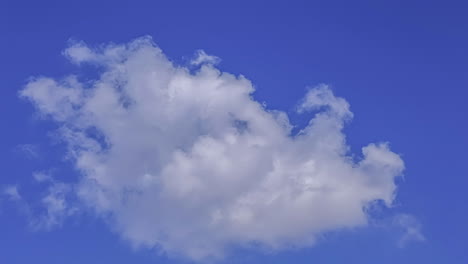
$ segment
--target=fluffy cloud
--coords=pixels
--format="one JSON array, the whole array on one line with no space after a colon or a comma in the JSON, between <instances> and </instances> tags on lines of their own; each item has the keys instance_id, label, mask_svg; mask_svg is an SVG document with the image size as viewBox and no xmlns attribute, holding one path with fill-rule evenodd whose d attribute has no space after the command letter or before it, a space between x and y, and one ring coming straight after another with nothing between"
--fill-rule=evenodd
<instances>
[{"instance_id":1,"label":"fluffy cloud","mask_svg":"<svg viewBox=\"0 0 468 264\"><path fill-rule=\"evenodd\" d=\"M398 155L390 151L387 144L370 144L362 148L362 158L355 162L348 150L342 130L345 122L352 118L348 103L342 98L336 97L325 84L308 92L297 110L303 113L313 110L313 115L308 125L296 134L292 134L288 116L283 112L266 109L251 97L254 87L245 77L219 71L214 65L213 57L200 52L193 64L199 67L195 72L183 66L174 65L147 36L122 45L114 44L92 48L81 42L74 43L63 53L79 67L90 63L100 74L98 79L83 81L73 75L60 80L42 77L31 80L19 94L31 101L44 117L56 121L60 137L68 147L70 156L81 176L74 189L81 202L109 221L113 229L134 245L161 249L171 254L179 254L195 260L222 257L229 245L257 245L274 249L309 246L313 244L318 234L332 230L362 226L367 223L366 207L375 200L382 200L387 206L392 204L396 187L393 179L401 174L404 164Z\"/></svg>"}]
</instances>

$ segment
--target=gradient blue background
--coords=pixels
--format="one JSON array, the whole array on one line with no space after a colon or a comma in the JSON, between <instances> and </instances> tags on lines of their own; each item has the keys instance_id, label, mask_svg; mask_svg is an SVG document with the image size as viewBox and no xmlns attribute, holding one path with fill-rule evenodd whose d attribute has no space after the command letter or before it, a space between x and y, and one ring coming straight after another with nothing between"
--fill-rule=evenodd
<instances>
[{"instance_id":1,"label":"gradient blue background","mask_svg":"<svg viewBox=\"0 0 468 264\"><path fill-rule=\"evenodd\" d=\"M288 111L296 124L306 122L292 113L294 107L309 86L324 83L330 84L337 95L348 99L355 117L346 129L352 151L357 152L368 142L389 141L393 150L401 154L406 164L405 178L399 182L399 191L395 207L375 217L385 223L393 213L408 213L420 220L427 241L409 244L403 248L396 247L399 231L389 227L374 227L327 234L323 242L312 248L276 253L265 253L239 249L225 263L468 263L468 160L467 90L468 86L468 1L166 1L44 1L0 0L0 121L0 185L18 184L23 194L32 197L43 190L33 183L31 175L33 171L55 168L55 174L66 182L76 178L70 163L63 161L64 147L53 143L48 134L53 124L36 119L31 105L17 98L17 93L30 76L41 75L57 77L78 71L61 54L69 39L83 40L92 45L107 42L125 42L143 35L150 35L171 59L179 63L185 63L197 48L222 58L220 69L247 76L257 88L255 99L267 102L268 108ZM51 231L31 232L27 227L27 220L13 204L0 200L0 263L89 264L114 263L179 263L147 250L133 250L98 219L84 215L66 221L62 227ZM40 158L32 159L16 151L18 144L33 144L39 147Z\"/></svg>"}]
</instances>

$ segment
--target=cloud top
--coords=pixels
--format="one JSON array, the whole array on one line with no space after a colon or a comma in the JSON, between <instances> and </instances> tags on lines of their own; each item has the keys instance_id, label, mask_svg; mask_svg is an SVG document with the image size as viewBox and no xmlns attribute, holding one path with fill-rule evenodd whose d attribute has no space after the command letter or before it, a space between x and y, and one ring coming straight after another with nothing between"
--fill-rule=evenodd
<instances>
[{"instance_id":1,"label":"cloud top","mask_svg":"<svg viewBox=\"0 0 468 264\"><path fill-rule=\"evenodd\" d=\"M113 229L134 245L161 249L171 254L178 254L195 260L222 257L230 245L258 245L272 249L309 246L315 242L317 235L332 230L362 226L367 223L366 207L374 201L381 200L389 206L393 201L396 187L394 181L404 168L403 161L383 143L370 144L362 148L362 159L356 162L351 158L342 129L346 121L352 118L348 103L342 98L335 96L329 87L322 85L309 91L298 108L299 112L316 111L307 126L295 135L291 134L291 125L285 112L267 109L252 98L253 86L246 78L218 70L214 65L213 57L199 51L195 65L199 67L196 71L172 63L148 36L125 44L111 44L93 48L81 42L71 44L63 53L79 67L87 63L94 65L100 73L99 79L83 82L73 75L60 80L44 77L32 79L20 93L21 97L30 100L41 114L57 123L60 137L68 147L69 154L81 176L73 190L83 203L108 220ZM55 209L59 210L63 206L52 201Z\"/></svg>"}]
</instances>

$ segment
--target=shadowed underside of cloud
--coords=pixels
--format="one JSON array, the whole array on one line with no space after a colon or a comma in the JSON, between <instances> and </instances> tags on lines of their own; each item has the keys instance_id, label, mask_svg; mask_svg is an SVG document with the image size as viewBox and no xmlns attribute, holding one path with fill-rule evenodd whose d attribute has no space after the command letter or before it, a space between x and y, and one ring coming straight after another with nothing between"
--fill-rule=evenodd
<instances>
[{"instance_id":1,"label":"shadowed underside of cloud","mask_svg":"<svg viewBox=\"0 0 468 264\"><path fill-rule=\"evenodd\" d=\"M83 82L72 76L59 80L44 77L32 79L19 94L34 104L41 115L57 122L60 138L68 145L69 154L81 176L74 190L82 203L107 219L114 230L134 245L160 249L171 254L181 255L196 260L222 257L229 245L245 246L256 245L272 249L309 246L313 244L317 235L327 231L366 225L368 217L365 208L373 201L382 200L389 206L393 201L395 189L394 179L401 174L404 164L398 155L390 151L386 144L370 144L362 148L363 158L356 163L350 156L342 130L344 123L352 118L348 103L343 99L335 96L325 84L309 91L298 108L299 113L314 110L314 115L306 127L296 134L291 134L292 127L285 112L268 110L250 96L254 90L248 79L217 70L212 59L196 58L197 71L174 65L147 36L122 45L112 44L93 49L80 42L73 44L63 53L79 67L89 63L100 72L99 79Z\"/></svg>"}]
</instances>

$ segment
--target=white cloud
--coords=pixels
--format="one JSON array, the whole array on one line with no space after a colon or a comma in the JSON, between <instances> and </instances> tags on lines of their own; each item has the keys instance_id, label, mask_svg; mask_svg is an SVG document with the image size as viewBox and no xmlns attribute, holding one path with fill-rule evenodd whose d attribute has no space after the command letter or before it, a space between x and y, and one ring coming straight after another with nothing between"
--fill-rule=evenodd
<instances>
[{"instance_id":1,"label":"white cloud","mask_svg":"<svg viewBox=\"0 0 468 264\"><path fill-rule=\"evenodd\" d=\"M45 182L53 182L53 179L49 173L43 172L34 172L33 174L33 178L38 182L42 183Z\"/></svg>"},{"instance_id":2,"label":"white cloud","mask_svg":"<svg viewBox=\"0 0 468 264\"><path fill-rule=\"evenodd\" d=\"M40 202L35 210L40 212L30 213L30 226L35 230L49 230L55 227L60 227L66 218L77 213L78 209L74 203L70 201L70 196L74 196L73 185L58 181L57 181L52 177L51 172L38 171L33 173L33 179L37 182L45 185L47 189L41 196L39 200ZM29 203L27 206L33 209Z\"/></svg>"},{"instance_id":3,"label":"white cloud","mask_svg":"<svg viewBox=\"0 0 468 264\"><path fill-rule=\"evenodd\" d=\"M65 218L76 213L78 209L70 204L67 198L72 190L71 186L67 184L58 182L51 182L45 195L41 199L41 204L42 212L38 214L30 215L30 226L35 230L49 230L57 226L61 226ZM50 179L45 179L48 181Z\"/></svg>"},{"instance_id":4,"label":"white cloud","mask_svg":"<svg viewBox=\"0 0 468 264\"><path fill-rule=\"evenodd\" d=\"M33 174L34 179L38 182L47 184L47 190L37 198L41 202L37 203L31 203L29 197L24 197L19 193L17 185L7 185L2 188L1 195L6 197L9 201L14 203L21 214L27 217L29 226L33 231L44 230L48 230L61 225L66 218L77 213L78 209L69 199L72 194L73 186L62 182L57 182L48 174L41 172L37 172Z\"/></svg>"},{"instance_id":5,"label":"white cloud","mask_svg":"<svg viewBox=\"0 0 468 264\"><path fill-rule=\"evenodd\" d=\"M208 55L205 51L201 50L198 50L196 53L195 58L189 62L193 65L210 64L214 65L219 63L220 62L220 58L212 55Z\"/></svg>"},{"instance_id":6,"label":"white cloud","mask_svg":"<svg viewBox=\"0 0 468 264\"><path fill-rule=\"evenodd\" d=\"M425 238L421 231L421 224L416 218L411 215L407 214L399 214L394 217L394 224L400 228L403 229L403 233L398 241L398 247L404 247L410 242L425 241Z\"/></svg>"},{"instance_id":7,"label":"white cloud","mask_svg":"<svg viewBox=\"0 0 468 264\"><path fill-rule=\"evenodd\" d=\"M8 185L3 188L3 195L7 196L7 198L13 201L18 201L22 199L21 195L19 194L18 189L16 185Z\"/></svg>"},{"instance_id":8,"label":"white cloud","mask_svg":"<svg viewBox=\"0 0 468 264\"><path fill-rule=\"evenodd\" d=\"M111 45L93 49L81 43L72 46L64 52L74 62L96 64L102 71L100 78L91 83L83 83L73 76L58 80L43 77L32 80L21 92L21 96L30 100L44 116L56 121L63 141L68 145L69 153L82 177L76 187L76 193L84 204L93 208L96 213L108 217L113 229L135 246L158 247L171 254L179 254L195 260L222 257L229 245L258 245L274 249L309 246L313 244L317 235L332 230L366 225L368 216L363 209L375 200L383 200L386 205L391 205L395 194L395 177L399 176L404 168L403 162L398 155L389 150L388 144L370 144L362 149L363 157L359 162L353 162L342 131L345 121L352 118L348 103L342 98L336 97L325 84L308 92L298 111L318 110L307 126L295 135L291 135L291 125L285 113L266 109L250 96L255 90L248 79L217 70L212 63L204 64L194 73L185 67L173 65L149 38L144 37L123 45ZM61 208L61 202L49 199L52 208Z\"/></svg>"},{"instance_id":9,"label":"white cloud","mask_svg":"<svg viewBox=\"0 0 468 264\"><path fill-rule=\"evenodd\" d=\"M31 144L20 144L15 147L15 151L23 155L28 158L32 159L36 159L39 158L39 149L37 145Z\"/></svg>"},{"instance_id":10,"label":"white cloud","mask_svg":"<svg viewBox=\"0 0 468 264\"><path fill-rule=\"evenodd\" d=\"M73 63L80 64L80 63L92 60L96 57L97 53L96 55L90 48L88 48L84 42L76 42L71 40L69 44L70 44L70 47L63 52L63 55L70 59Z\"/></svg>"}]
</instances>

